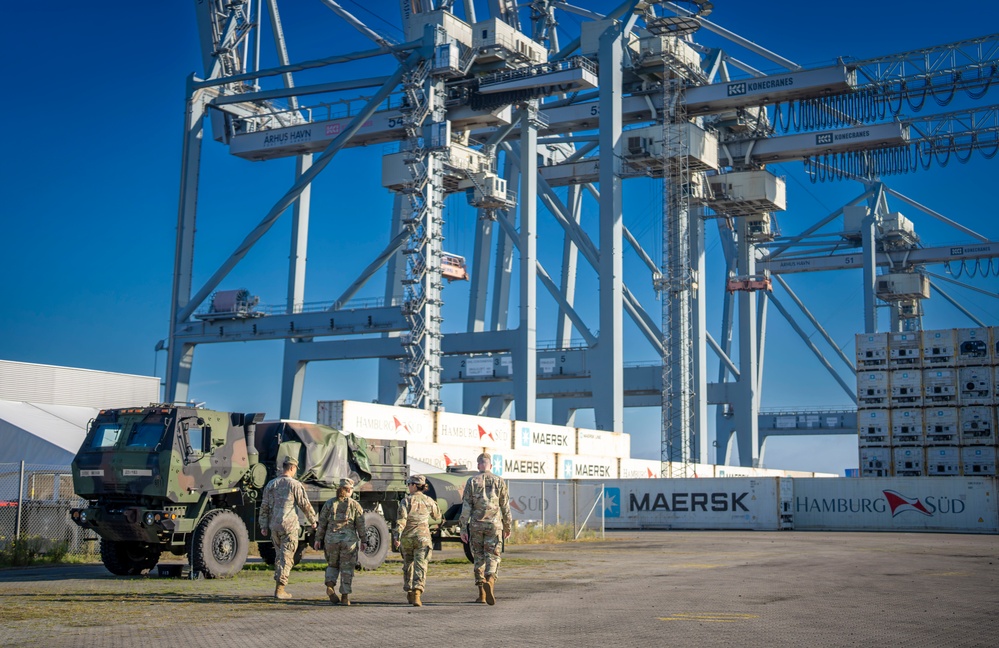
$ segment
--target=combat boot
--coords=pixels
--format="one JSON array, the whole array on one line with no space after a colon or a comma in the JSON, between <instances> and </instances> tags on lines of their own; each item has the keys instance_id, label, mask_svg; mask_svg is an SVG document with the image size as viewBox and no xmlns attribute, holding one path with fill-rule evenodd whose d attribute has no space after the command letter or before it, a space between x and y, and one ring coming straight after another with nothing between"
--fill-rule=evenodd
<instances>
[{"instance_id":1,"label":"combat boot","mask_svg":"<svg viewBox=\"0 0 999 648\"><path fill-rule=\"evenodd\" d=\"M495 601L494 588L496 579L495 575L488 575L483 586L486 603L489 605L494 605Z\"/></svg>"},{"instance_id":2,"label":"combat boot","mask_svg":"<svg viewBox=\"0 0 999 648\"><path fill-rule=\"evenodd\" d=\"M477 585L478 591L478 596L474 602L477 603L485 604L486 602L484 587L482 584Z\"/></svg>"},{"instance_id":3,"label":"combat boot","mask_svg":"<svg viewBox=\"0 0 999 648\"><path fill-rule=\"evenodd\" d=\"M330 585L326 585L326 593L331 603L332 604L336 605L340 603L340 598L336 595L334 587Z\"/></svg>"},{"instance_id":4,"label":"combat boot","mask_svg":"<svg viewBox=\"0 0 999 648\"><path fill-rule=\"evenodd\" d=\"M292 595L286 591L284 585L278 584L275 590L274 596L276 599L285 600L291 599Z\"/></svg>"},{"instance_id":5,"label":"combat boot","mask_svg":"<svg viewBox=\"0 0 999 648\"><path fill-rule=\"evenodd\" d=\"M407 591L407 601L410 605L414 603L414 592L412 591Z\"/></svg>"},{"instance_id":6,"label":"combat boot","mask_svg":"<svg viewBox=\"0 0 999 648\"><path fill-rule=\"evenodd\" d=\"M415 590L413 593L413 598L412 605L418 607L422 607L421 594L421 590Z\"/></svg>"},{"instance_id":7,"label":"combat boot","mask_svg":"<svg viewBox=\"0 0 999 648\"><path fill-rule=\"evenodd\" d=\"M346 606L350 606L351 604L349 599L349 595L347 593L343 593L340 597L340 601L339 605Z\"/></svg>"}]
</instances>

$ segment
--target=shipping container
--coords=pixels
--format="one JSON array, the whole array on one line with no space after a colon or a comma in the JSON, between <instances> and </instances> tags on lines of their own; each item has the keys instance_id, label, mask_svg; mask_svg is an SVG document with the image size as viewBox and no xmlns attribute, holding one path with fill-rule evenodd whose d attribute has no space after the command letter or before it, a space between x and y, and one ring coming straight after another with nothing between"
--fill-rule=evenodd
<instances>
[{"instance_id":1,"label":"shipping container","mask_svg":"<svg viewBox=\"0 0 999 648\"><path fill-rule=\"evenodd\" d=\"M922 331L922 355L924 367L949 366L954 366L956 355L956 338L954 329Z\"/></svg>"},{"instance_id":2,"label":"shipping container","mask_svg":"<svg viewBox=\"0 0 999 648\"><path fill-rule=\"evenodd\" d=\"M433 442L433 413L425 410L345 400L317 401L317 422L345 432L372 439L394 439L412 442L429 443Z\"/></svg>"},{"instance_id":3,"label":"shipping container","mask_svg":"<svg viewBox=\"0 0 999 648\"><path fill-rule=\"evenodd\" d=\"M926 448L926 475L931 476L953 476L960 475L961 465L961 455L960 448L956 447L944 447L932 446Z\"/></svg>"},{"instance_id":4,"label":"shipping container","mask_svg":"<svg viewBox=\"0 0 999 648\"><path fill-rule=\"evenodd\" d=\"M890 447L863 447L859 449L860 469L861 477L886 477L891 475L892 459L892 452Z\"/></svg>"},{"instance_id":5,"label":"shipping container","mask_svg":"<svg viewBox=\"0 0 999 648\"><path fill-rule=\"evenodd\" d=\"M958 369L959 402L962 406L975 405L994 405L993 379L995 368L985 366L966 366Z\"/></svg>"},{"instance_id":6,"label":"shipping container","mask_svg":"<svg viewBox=\"0 0 999 648\"><path fill-rule=\"evenodd\" d=\"M902 448L893 448L892 452L893 460L893 471L895 476L922 476L925 474L924 469L924 448L920 447L904 447Z\"/></svg>"},{"instance_id":7,"label":"shipping container","mask_svg":"<svg viewBox=\"0 0 999 648\"><path fill-rule=\"evenodd\" d=\"M856 357L858 369L869 370L886 369L888 362L888 333L876 333L874 334L857 334L856 339Z\"/></svg>"},{"instance_id":8,"label":"shipping container","mask_svg":"<svg viewBox=\"0 0 999 648\"><path fill-rule=\"evenodd\" d=\"M577 441L576 448L577 454L623 458L630 457L630 435L622 433L580 428L576 428L576 435Z\"/></svg>"},{"instance_id":9,"label":"shipping container","mask_svg":"<svg viewBox=\"0 0 999 648\"><path fill-rule=\"evenodd\" d=\"M966 476L996 476L996 448L993 446L973 446L961 448L961 452L963 473Z\"/></svg>"},{"instance_id":10,"label":"shipping container","mask_svg":"<svg viewBox=\"0 0 999 648\"><path fill-rule=\"evenodd\" d=\"M557 471L556 478L561 479L618 479L618 458L611 456L573 455L557 455Z\"/></svg>"},{"instance_id":11,"label":"shipping container","mask_svg":"<svg viewBox=\"0 0 999 648\"><path fill-rule=\"evenodd\" d=\"M925 445L923 409L918 408L892 410L890 414L891 426L891 446L921 446Z\"/></svg>"},{"instance_id":12,"label":"shipping container","mask_svg":"<svg viewBox=\"0 0 999 648\"><path fill-rule=\"evenodd\" d=\"M999 528L999 510L996 493L997 480L990 477L931 479L915 477L893 477L874 479L794 479L794 528L798 530L941 532L995 534Z\"/></svg>"},{"instance_id":13,"label":"shipping container","mask_svg":"<svg viewBox=\"0 0 999 648\"><path fill-rule=\"evenodd\" d=\"M860 407L880 408L889 406L889 371L857 371L858 397Z\"/></svg>"},{"instance_id":14,"label":"shipping container","mask_svg":"<svg viewBox=\"0 0 999 648\"><path fill-rule=\"evenodd\" d=\"M924 406L949 404L956 405L958 401L957 379L958 375L956 368L933 368L924 370L922 379L924 399Z\"/></svg>"},{"instance_id":15,"label":"shipping container","mask_svg":"<svg viewBox=\"0 0 999 648\"><path fill-rule=\"evenodd\" d=\"M543 454L534 452L518 451L504 451L492 452L492 472L506 479L523 479L552 480L556 478L556 457L554 453Z\"/></svg>"},{"instance_id":16,"label":"shipping container","mask_svg":"<svg viewBox=\"0 0 999 648\"><path fill-rule=\"evenodd\" d=\"M622 479L646 479L661 478L663 466L661 461L629 458L623 458L619 460L619 477ZM667 476L672 467L667 465Z\"/></svg>"},{"instance_id":17,"label":"shipping container","mask_svg":"<svg viewBox=\"0 0 999 648\"><path fill-rule=\"evenodd\" d=\"M960 408L959 414L960 420L960 445L996 445L996 433L995 408L987 406L970 406Z\"/></svg>"},{"instance_id":18,"label":"shipping container","mask_svg":"<svg viewBox=\"0 0 999 648\"><path fill-rule=\"evenodd\" d=\"M445 445L471 446L484 447L497 450L512 450L512 432L513 420L477 416L446 412L438 412L436 416L435 437L435 442Z\"/></svg>"},{"instance_id":19,"label":"shipping container","mask_svg":"<svg viewBox=\"0 0 999 648\"><path fill-rule=\"evenodd\" d=\"M870 410L858 410L857 415L859 441L863 445L885 446L889 445L891 426L889 410L885 409L874 409Z\"/></svg>"},{"instance_id":20,"label":"shipping container","mask_svg":"<svg viewBox=\"0 0 999 648\"><path fill-rule=\"evenodd\" d=\"M992 365L991 332L989 328L981 327L979 328L964 328L956 330L956 362L957 366L980 365Z\"/></svg>"},{"instance_id":21,"label":"shipping container","mask_svg":"<svg viewBox=\"0 0 999 648\"><path fill-rule=\"evenodd\" d=\"M923 414L925 437L926 443L942 445L958 445L960 441L960 421L958 408L952 407L944 407L942 408L925 408Z\"/></svg>"},{"instance_id":22,"label":"shipping container","mask_svg":"<svg viewBox=\"0 0 999 648\"><path fill-rule=\"evenodd\" d=\"M891 407L921 407L923 403L922 376L922 370L918 368L891 370L889 381L890 387L889 391L890 395L889 403Z\"/></svg>"},{"instance_id":23,"label":"shipping container","mask_svg":"<svg viewBox=\"0 0 999 648\"><path fill-rule=\"evenodd\" d=\"M576 454L576 428L568 427L537 423L530 423L519 421L514 421L513 450L520 452L529 452L567 454Z\"/></svg>"},{"instance_id":24,"label":"shipping container","mask_svg":"<svg viewBox=\"0 0 999 648\"><path fill-rule=\"evenodd\" d=\"M445 445L433 443L407 443L407 457L410 461L414 459L430 465L444 473L448 468L458 469L462 468L473 471L477 469L476 458L485 449L481 447L477 447L453 445Z\"/></svg>"},{"instance_id":25,"label":"shipping container","mask_svg":"<svg viewBox=\"0 0 999 648\"><path fill-rule=\"evenodd\" d=\"M904 333L889 333L889 368L918 368L921 364L921 341L919 333L908 332Z\"/></svg>"}]
</instances>

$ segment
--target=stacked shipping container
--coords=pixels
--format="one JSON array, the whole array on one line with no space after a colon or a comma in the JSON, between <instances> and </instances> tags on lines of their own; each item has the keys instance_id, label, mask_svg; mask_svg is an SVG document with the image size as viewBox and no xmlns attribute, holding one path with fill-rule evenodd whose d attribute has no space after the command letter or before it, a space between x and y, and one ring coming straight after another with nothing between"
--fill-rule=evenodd
<instances>
[{"instance_id":1,"label":"stacked shipping container","mask_svg":"<svg viewBox=\"0 0 999 648\"><path fill-rule=\"evenodd\" d=\"M996 476L997 426L999 418L999 326L908 333L859 334L856 339L858 398L858 436L861 476Z\"/></svg>"}]
</instances>

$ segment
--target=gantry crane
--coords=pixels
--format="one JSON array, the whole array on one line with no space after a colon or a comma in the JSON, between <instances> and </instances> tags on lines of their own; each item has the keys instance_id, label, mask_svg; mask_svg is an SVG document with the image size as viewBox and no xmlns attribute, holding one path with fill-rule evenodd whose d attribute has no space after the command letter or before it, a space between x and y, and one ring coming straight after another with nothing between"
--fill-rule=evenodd
<instances>
[{"instance_id":1,"label":"gantry crane","mask_svg":"<svg viewBox=\"0 0 999 648\"><path fill-rule=\"evenodd\" d=\"M902 104L916 113L920 94L943 100L952 91L980 101L997 74L997 36L883 58L807 70L754 45L753 51L788 71L765 75L736 57L697 43L698 30L709 30L742 47L752 44L706 20L712 3L623 2L604 15L549 0L530 3L531 34L525 34L514 2L491 0L484 20L471 2L403 2L401 44L373 30L333 0L316 0L374 43L371 49L292 63L277 0L258 2L207 0L196 2L205 74L189 81L167 375L167 398L186 400L195 347L201 343L284 340L281 416L299 417L306 367L316 361L370 357L380 361L378 401L438 410L442 384L460 382L465 412L512 416L534 421L536 399L551 398L553 423L571 423L576 409L593 408L597 428L622 430L624 406L663 407L663 459L709 460L707 405L719 405L718 434L723 448L734 429L743 464L757 459L760 364L764 346L759 304L783 307L770 291L783 273L838 266L865 268L865 328L873 329L876 298L892 302L896 321L918 327L918 295L877 291L877 268L887 264L899 275L938 260L995 257L995 244L964 228L975 244L958 253L924 248L898 217L892 220L882 176L974 151L995 152L995 108L976 108L937 116L900 114ZM375 144L399 147L384 157L381 184L396 195L392 229L383 250L339 293L320 305L304 303L311 183L342 150ZM240 159L262 162L293 156L297 169L288 189L196 292L192 291L194 240L203 126L208 121L213 137ZM231 271L289 208L293 219L287 303L274 311L203 316ZM796 237L778 237L772 215L787 208L785 181L766 166L801 159L816 180L848 177L865 183L865 194ZM447 196L464 192L477 214L467 323L445 334L442 319L443 205ZM657 263L623 223L624 180L663 178L663 251ZM709 336L705 312L705 222L718 223L727 273L722 341ZM545 267L537 248L538 200L564 231L559 273ZM538 286L558 305L556 344L546 349L537 341ZM810 254L805 239L842 216L858 226L834 240L827 258ZM660 361L646 366L625 366L625 316ZM588 265L597 276L596 317L589 314L576 293L577 273ZM385 75L350 78L322 72L359 61L379 62ZM621 260L626 247L636 252L652 282L626 283ZM584 18L578 37L561 47L554 28L562 11ZM377 303L357 301L359 292L385 267L385 290ZM266 20L277 51L274 66L263 67L259 41ZM586 193L598 204L598 226L590 229L579 216ZM643 302L648 285L654 285L664 301L659 323ZM519 277L517 328L507 328L513 276ZM738 307L739 359L731 358L734 302ZM719 357L719 379L707 380L708 347ZM310 84L295 85L294 76L309 70Z\"/></svg>"}]
</instances>

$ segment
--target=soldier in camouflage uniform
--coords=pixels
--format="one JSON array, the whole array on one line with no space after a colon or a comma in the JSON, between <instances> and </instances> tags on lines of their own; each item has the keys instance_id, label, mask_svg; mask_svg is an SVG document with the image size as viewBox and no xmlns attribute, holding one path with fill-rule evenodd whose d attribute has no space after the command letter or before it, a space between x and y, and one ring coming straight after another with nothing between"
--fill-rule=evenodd
<instances>
[{"instance_id":1,"label":"soldier in camouflage uniform","mask_svg":"<svg viewBox=\"0 0 999 648\"><path fill-rule=\"evenodd\" d=\"M270 530L275 551L275 575L276 587L274 597L280 599L289 599L293 597L285 589L298 545L301 526L296 508L301 509L314 529L316 525L316 514L308 499L303 485L294 478L298 467L297 459L291 457L284 459L282 476L275 478L264 488L259 516L260 532L265 538Z\"/></svg>"},{"instance_id":2,"label":"soldier in camouflage uniform","mask_svg":"<svg viewBox=\"0 0 999 648\"><path fill-rule=\"evenodd\" d=\"M427 489L426 480L423 475L412 475L407 480L409 494L401 502L393 534L393 547L401 552L404 562L403 566L404 588L409 603L415 606L422 606L421 594L425 590L426 574L429 559L432 553L431 526L437 527L443 519L436 501L425 494Z\"/></svg>"},{"instance_id":3,"label":"soldier in camouflage uniform","mask_svg":"<svg viewBox=\"0 0 999 648\"><path fill-rule=\"evenodd\" d=\"M459 523L462 542L468 543L473 556L475 581L479 591L476 603L496 604L494 588L500 561L500 535L504 541L510 536L512 522L507 485L503 479L491 472L491 454L483 453L477 457L478 473L467 480L463 493L463 503Z\"/></svg>"},{"instance_id":4,"label":"soldier in camouflage uniform","mask_svg":"<svg viewBox=\"0 0 999 648\"><path fill-rule=\"evenodd\" d=\"M352 499L353 481L348 478L340 479L336 497L329 500L323 505L319 518L318 529L316 535L315 548L320 549L321 542L325 543L325 554L328 565L325 576L326 592L332 604L349 606L352 581L357 560L358 550L364 551L365 528L362 507L357 500ZM335 594L335 587L339 575L340 581L340 598Z\"/></svg>"}]
</instances>

